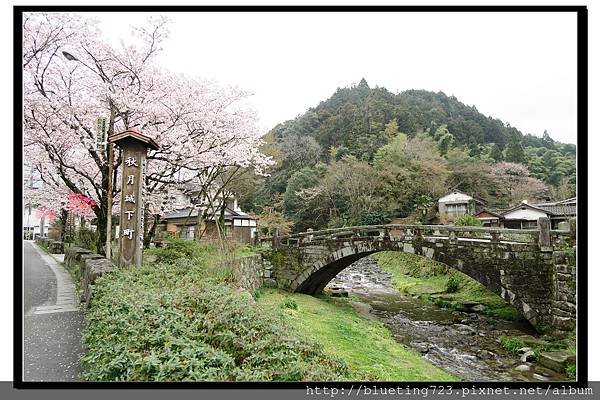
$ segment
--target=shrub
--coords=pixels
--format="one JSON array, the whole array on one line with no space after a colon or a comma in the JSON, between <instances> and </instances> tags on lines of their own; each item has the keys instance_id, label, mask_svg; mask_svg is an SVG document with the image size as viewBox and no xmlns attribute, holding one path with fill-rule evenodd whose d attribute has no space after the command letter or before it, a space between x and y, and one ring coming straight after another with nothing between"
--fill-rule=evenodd
<instances>
[{"instance_id":1,"label":"shrub","mask_svg":"<svg viewBox=\"0 0 600 400\"><path fill-rule=\"evenodd\" d=\"M372 210L374 211L369 211L362 213L360 217L360 221L359 221L361 225L379 225L389 223L390 219L389 214L384 210Z\"/></svg>"},{"instance_id":2,"label":"shrub","mask_svg":"<svg viewBox=\"0 0 600 400\"><path fill-rule=\"evenodd\" d=\"M203 250L207 248L207 246L203 246L194 241L175 237L166 237L163 247L151 249L147 251L148 253L156 256L156 261L160 263L172 263L179 259L187 258L189 259L193 259L201 255Z\"/></svg>"},{"instance_id":3,"label":"shrub","mask_svg":"<svg viewBox=\"0 0 600 400\"><path fill-rule=\"evenodd\" d=\"M448 293L455 293L458 291L460 284L459 279L454 276L450 276L447 281L446 284L445 292Z\"/></svg>"},{"instance_id":4,"label":"shrub","mask_svg":"<svg viewBox=\"0 0 600 400\"><path fill-rule=\"evenodd\" d=\"M343 361L326 355L320 345L315 342L299 337L280 320L260 312L249 294L235 290L216 280L206 280L208 265L205 258L201 257L194 261L179 259L170 264L165 263L145 265L140 268L120 269L99 278L94 286L94 294L86 317L87 325L82 338L88 351L81 359L84 370L82 378L86 380L115 381L236 381L341 380L348 376L347 367Z\"/></svg>"},{"instance_id":5,"label":"shrub","mask_svg":"<svg viewBox=\"0 0 600 400\"><path fill-rule=\"evenodd\" d=\"M74 243L79 246L87 249L93 252L97 252L96 244L97 242L97 232L87 228L81 228L77 233L75 238Z\"/></svg>"},{"instance_id":6,"label":"shrub","mask_svg":"<svg viewBox=\"0 0 600 400\"><path fill-rule=\"evenodd\" d=\"M525 347L525 343L520 339L516 337L511 337L504 336L500 337L500 343L503 348L511 352L516 353L518 349Z\"/></svg>"},{"instance_id":7,"label":"shrub","mask_svg":"<svg viewBox=\"0 0 600 400\"><path fill-rule=\"evenodd\" d=\"M576 378L576 364L572 363L569 363L566 367L566 373L567 377L571 380L575 380Z\"/></svg>"},{"instance_id":8,"label":"shrub","mask_svg":"<svg viewBox=\"0 0 600 400\"><path fill-rule=\"evenodd\" d=\"M459 217L455 219L455 225L460 226L482 226L482 224L480 220L476 217L472 215L466 214Z\"/></svg>"},{"instance_id":9,"label":"shrub","mask_svg":"<svg viewBox=\"0 0 600 400\"><path fill-rule=\"evenodd\" d=\"M286 297L282 303L282 307L285 308L294 309L292 310L297 310L298 308L297 302L291 297Z\"/></svg>"}]
</instances>

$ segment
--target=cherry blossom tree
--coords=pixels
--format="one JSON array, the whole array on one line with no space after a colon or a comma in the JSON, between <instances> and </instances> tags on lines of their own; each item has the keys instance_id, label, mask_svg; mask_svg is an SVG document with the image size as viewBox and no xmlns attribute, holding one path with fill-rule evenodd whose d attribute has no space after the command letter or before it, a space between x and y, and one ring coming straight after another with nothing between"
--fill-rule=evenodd
<instances>
[{"instance_id":1,"label":"cherry blossom tree","mask_svg":"<svg viewBox=\"0 0 600 400\"><path fill-rule=\"evenodd\" d=\"M106 238L106 230L109 159L107 150L96 145L95 121L97 117L107 117L109 134L130 128L134 128L155 139L161 147L149 153L146 180L146 210L155 227L160 215L172 207L169 199L173 190L184 184L194 182L208 187L219 181L218 171L229 171L231 167L254 167L259 174L272 162L260 152L261 136L256 127L256 116L247 106L245 101L250 94L240 89L168 72L158 65L156 57L168 35L166 18L150 19L146 27L132 29L133 44L123 44L119 49L103 41L96 21L73 14L59 13L30 13L23 16L24 152L26 162L38 170L48 187L34 195L41 206L56 208L68 193L86 196L98 204L93 209L98 229L98 248L103 249ZM118 189L120 155L115 151L113 170L113 187ZM116 189L113 193L115 201L119 197ZM48 196L39 196L46 191Z\"/></svg>"},{"instance_id":2,"label":"cherry blossom tree","mask_svg":"<svg viewBox=\"0 0 600 400\"><path fill-rule=\"evenodd\" d=\"M75 215L84 218L90 218L91 214L93 210L97 206L94 200L85 196L81 194L71 194L67 197L66 210L71 212Z\"/></svg>"},{"instance_id":3,"label":"cherry blossom tree","mask_svg":"<svg viewBox=\"0 0 600 400\"><path fill-rule=\"evenodd\" d=\"M515 205L524 200L533 202L547 200L549 190L543 181L531 176L527 167L522 164L507 162L501 162L493 165L491 171L491 177L497 181L499 186L505 193L508 199L510 205Z\"/></svg>"}]
</instances>

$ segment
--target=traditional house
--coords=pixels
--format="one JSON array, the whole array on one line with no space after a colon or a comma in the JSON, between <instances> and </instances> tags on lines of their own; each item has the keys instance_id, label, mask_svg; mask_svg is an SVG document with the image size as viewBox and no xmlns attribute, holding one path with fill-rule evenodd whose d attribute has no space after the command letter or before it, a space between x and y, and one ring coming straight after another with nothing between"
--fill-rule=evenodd
<instances>
[{"instance_id":1,"label":"traditional house","mask_svg":"<svg viewBox=\"0 0 600 400\"><path fill-rule=\"evenodd\" d=\"M475 215L481 222L483 226L488 227L503 227L504 221L504 216L497 211L486 209L484 209Z\"/></svg>"},{"instance_id":2,"label":"traditional house","mask_svg":"<svg viewBox=\"0 0 600 400\"><path fill-rule=\"evenodd\" d=\"M549 218L551 222L551 229L558 229L559 222L565 222L572 218L576 218L576 197L561 201L531 204L524 200L518 205L508 209L482 209L476 212L475 216L481 221L483 226L490 227L496 227L514 229L533 229L537 228L537 220L542 217ZM443 208L442 201L453 206L448 213L459 211L464 212L469 196L458 192L457 195L451 194L440 199L440 213ZM475 203L476 206L480 203Z\"/></svg>"},{"instance_id":3,"label":"traditional house","mask_svg":"<svg viewBox=\"0 0 600 400\"><path fill-rule=\"evenodd\" d=\"M442 197L438 201L438 210L439 214L446 214L452 216L459 216L467 214L475 215L483 209L484 202L467 194L456 190Z\"/></svg>"},{"instance_id":4,"label":"traditional house","mask_svg":"<svg viewBox=\"0 0 600 400\"><path fill-rule=\"evenodd\" d=\"M504 218L504 227L511 229L537 229L538 219L544 217L549 217L549 213L545 210L529 204L525 201L517 206L505 211L503 214Z\"/></svg>"},{"instance_id":5,"label":"traditional house","mask_svg":"<svg viewBox=\"0 0 600 400\"><path fill-rule=\"evenodd\" d=\"M565 222L572 218L576 217L576 198L566 200L557 202L551 202L535 204L528 204L525 200L517 206L503 212L502 215L504 218L504 227L512 229L533 229L537 228L537 222L539 218L544 217L549 218L551 222L551 229L557 229L560 222Z\"/></svg>"},{"instance_id":6,"label":"traditional house","mask_svg":"<svg viewBox=\"0 0 600 400\"><path fill-rule=\"evenodd\" d=\"M226 205L221 215L220 210L214 210L207 206L207 202L200 199L198 190L188 188L182 192L177 200L180 204L186 200L190 206L178 209L164 215L161 219L155 235L155 242L160 242L168 235L177 236L193 240L200 236L202 240L213 240L219 237L217 222L223 215L223 224L226 238L245 243L252 243L257 230L257 219L239 209L237 200L232 196L227 196ZM199 218L202 214L206 217L199 223ZM223 201L221 196L219 201Z\"/></svg>"},{"instance_id":7,"label":"traditional house","mask_svg":"<svg viewBox=\"0 0 600 400\"><path fill-rule=\"evenodd\" d=\"M576 197L565 200L556 202L551 202L536 204L534 206L547 212L548 216L551 221L551 225L552 229L557 229L560 222L566 222L570 219L576 217L577 213L577 204Z\"/></svg>"}]
</instances>

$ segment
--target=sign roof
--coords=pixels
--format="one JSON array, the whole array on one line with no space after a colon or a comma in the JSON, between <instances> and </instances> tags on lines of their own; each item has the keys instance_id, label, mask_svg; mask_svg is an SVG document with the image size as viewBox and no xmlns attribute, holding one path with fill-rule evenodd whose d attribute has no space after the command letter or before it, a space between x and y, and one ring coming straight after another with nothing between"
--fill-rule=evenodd
<instances>
[{"instance_id":1,"label":"sign roof","mask_svg":"<svg viewBox=\"0 0 600 400\"><path fill-rule=\"evenodd\" d=\"M153 150L158 150L160 147L153 139L132 128L127 129L127 130L117 133L112 134L108 137L108 141L115 144L120 145L124 140L131 139L142 143Z\"/></svg>"}]
</instances>

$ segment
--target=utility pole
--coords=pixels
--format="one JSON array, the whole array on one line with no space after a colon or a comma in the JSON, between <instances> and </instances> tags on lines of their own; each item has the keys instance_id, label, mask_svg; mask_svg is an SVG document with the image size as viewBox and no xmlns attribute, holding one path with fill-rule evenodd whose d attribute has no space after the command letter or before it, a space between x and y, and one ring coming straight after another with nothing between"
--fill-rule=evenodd
<instances>
[{"instance_id":1,"label":"utility pole","mask_svg":"<svg viewBox=\"0 0 600 400\"><path fill-rule=\"evenodd\" d=\"M113 164L113 147L112 143L108 142L108 136L102 141L106 143L108 170L107 194L106 242L106 249L105 254L107 259L111 259L112 219L112 186ZM111 100L109 98L110 110L110 119L108 129L107 136L111 135L114 131L114 125L116 109ZM97 71L90 67L74 55L66 51L62 51L63 56L68 60L80 63L93 72L97 74Z\"/></svg>"}]
</instances>

